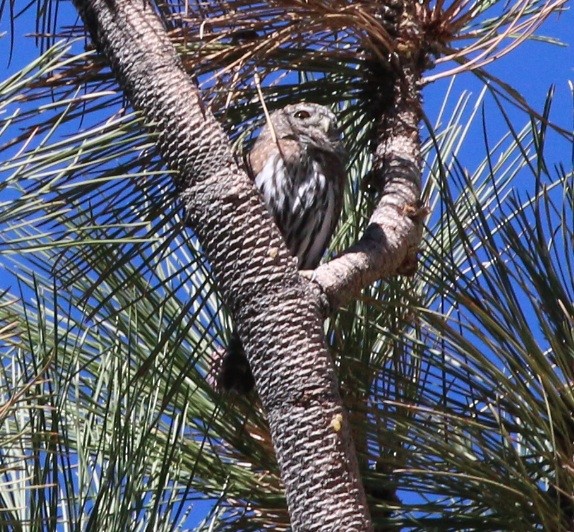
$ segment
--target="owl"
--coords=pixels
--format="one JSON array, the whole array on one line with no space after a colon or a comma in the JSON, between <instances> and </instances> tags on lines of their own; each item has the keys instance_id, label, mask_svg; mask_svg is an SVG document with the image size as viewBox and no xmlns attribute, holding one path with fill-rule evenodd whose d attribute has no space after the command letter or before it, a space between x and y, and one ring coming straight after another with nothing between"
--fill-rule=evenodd
<instances>
[{"instance_id":1,"label":"owl","mask_svg":"<svg viewBox=\"0 0 574 532\"><path fill-rule=\"evenodd\" d=\"M345 175L345 154L335 115L326 107L311 103L297 103L272 113L269 121L262 129L247 159L249 172L292 255L297 258L298 269L314 269L319 263L333 233L341 212ZM238 336L234 331L225 353L217 381L220 388L246 394L254 387L254 380Z\"/></svg>"},{"instance_id":2,"label":"owl","mask_svg":"<svg viewBox=\"0 0 574 532\"><path fill-rule=\"evenodd\" d=\"M269 122L262 129L248 158L248 166L251 176L276 224L279 228L292 255L298 258L298 269L313 269L318 265L331 237L339 218L342 205L345 174L345 154L335 115L326 107L311 103L301 103L287 106L271 114Z\"/></svg>"}]
</instances>

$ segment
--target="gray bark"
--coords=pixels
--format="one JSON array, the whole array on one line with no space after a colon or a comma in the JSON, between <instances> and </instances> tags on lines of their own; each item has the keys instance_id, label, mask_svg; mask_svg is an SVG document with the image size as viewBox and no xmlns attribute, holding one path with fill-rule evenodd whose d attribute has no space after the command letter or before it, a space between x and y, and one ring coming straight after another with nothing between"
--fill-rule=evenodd
<instances>
[{"instance_id":1,"label":"gray bark","mask_svg":"<svg viewBox=\"0 0 574 532\"><path fill-rule=\"evenodd\" d=\"M425 52L430 47L424 43L425 36L420 25L423 18L418 9L424 9L419 3L391 0L384 3L388 10L386 14L395 13L388 24L389 33L393 38L395 49L387 51L394 77L389 106L378 120L374 154L372 183L379 194L379 201L370 219L370 223L361 239L337 258L320 266L314 271L313 280L319 285L331 308L338 308L359 294L363 288L378 280L395 275L413 275L417 268L417 257L427 210L420 201L421 183L421 147L419 126L422 115L420 88L421 75L427 60Z\"/></svg>"},{"instance_id":2,"label":"gray bark","mask_svg":"<svg viewBox=\"0 0 574 532\"><path fill-rule=\"evenodd\" d=\"M287 497L293 530L370 530L371 526L348 422L339 394L332 362L325 347L322 326L323 319L319 297L296 272L295 265L245 172L236 165L223 130L202 102L198 90L184 69L158 18L148 4L140 0L75 0L86 25L99 48L109 60L120 83L134 107L142 113L148 126L157 136L157 146L166 163L179 173L179 188L192 225L213 267L220 289L232 312L254 374L259 395L266 411Z\"/></svg>"}]
</instances>

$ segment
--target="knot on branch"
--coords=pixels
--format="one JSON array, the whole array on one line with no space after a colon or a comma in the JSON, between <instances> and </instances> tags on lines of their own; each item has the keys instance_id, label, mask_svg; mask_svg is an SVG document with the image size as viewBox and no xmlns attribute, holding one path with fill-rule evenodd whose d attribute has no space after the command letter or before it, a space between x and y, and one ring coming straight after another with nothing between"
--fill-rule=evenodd
<instances>
[{"instance_id":1,"label":"knot on branch","mask_svg":"<svg viewBox=\"0 0 574 532\"><path fill-rule=\"evenodd\" d=\"M407 251L407 255L403 261L399 266L397 270L397 274L410 277L414 275L418 268L418 256L420 249L420 241L422 237L423 225L423 221L429 213L429 208L419 199L413 203L403 205L403 215L411 219L415 225L415 230L416 236Z\"/></svg>"}]
</instances>

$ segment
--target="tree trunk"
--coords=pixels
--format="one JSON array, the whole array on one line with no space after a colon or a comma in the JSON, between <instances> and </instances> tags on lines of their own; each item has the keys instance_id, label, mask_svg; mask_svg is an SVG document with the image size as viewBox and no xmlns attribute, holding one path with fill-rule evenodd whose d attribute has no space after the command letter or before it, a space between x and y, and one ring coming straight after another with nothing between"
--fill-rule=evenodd
<instances>
[{"instance_id":1,"label":"tree trunk","mask_svg":"<svg viewBox=\"0 0 574 532\"><path fill-rule=\"evenodd\" d=\"M154 10L143 0L74 0L99 50L108 58L120 83L134 107L142 113L149 128L156 136L158 150L170 168L178 171L178 186L191 223L211 263L222 294L232 312L253 371L259 395L266 411L285 487L293 530L371 530L371 525L348 422L339 394L333 366L324 344L322 308L316 293L297 273L294 262L245 172L235 163L223 130L202 102L197 88L185 71Z\"/></svg>"}]
</instances>

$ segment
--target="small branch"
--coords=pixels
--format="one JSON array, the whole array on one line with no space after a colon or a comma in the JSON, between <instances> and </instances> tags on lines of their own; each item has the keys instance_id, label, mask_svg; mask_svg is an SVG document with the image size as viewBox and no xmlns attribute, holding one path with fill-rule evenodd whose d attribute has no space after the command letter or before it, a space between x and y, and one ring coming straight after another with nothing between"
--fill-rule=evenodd
<instances>
[{"instance_id":1,"label":"small branch","mask_svg":"<svg viewBox=\"0 0 574 532\"><path fill-rule=\"evenodd\" d=\"M340 307L357 297L361 290L376 281L399 274L411 275L416 271L417 255L422 234L422 220L428 211L419 204L418 195L412 190L410 201L391 195L382 198L362 238L342 255L319 267L314 272L313 281L319 284L327 299L331 310Z\"/></svg>"},{"instance_id":2,"label":"small branch","mask_svg":"<svg viewBox=\"0 0 574 532\"><path fill-rule=\"evenodd\" d=\"M423 231L423 221L428 211L420 202L421 178L421 166L419 126L422 111L418 89L420 77L418 62L408 52L399 57L390 113L382 119L377 135L377 146L374 158L374 186L380 193L380 198L364 234L360 240L338 257L316 269L312 278L321 288L328 300L330 309L338 308L357 296L361 290L376 281L399 274L413 275L417 267L417 255Z\"/></svg>"}]
</instances>

